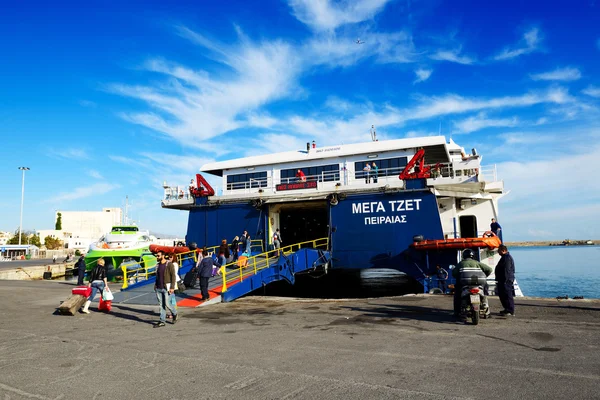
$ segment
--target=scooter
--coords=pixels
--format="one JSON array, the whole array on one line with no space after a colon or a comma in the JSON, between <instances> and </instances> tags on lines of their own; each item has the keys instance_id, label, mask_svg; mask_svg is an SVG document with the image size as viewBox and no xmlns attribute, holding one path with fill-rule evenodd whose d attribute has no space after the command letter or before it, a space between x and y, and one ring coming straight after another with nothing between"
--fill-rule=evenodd
<instances>
[{"instance_id":1,"label":"scooter","mask_svg":"<svg viewBox=\"0 0 600 400\"><path fill-rule=\"evenodd\" d=\"M471 318L473 325L478 325L480 318L486 319L490 317L489 305L484 294L484 290L482 286L465 286L462 288L461 299L461 315L465 318Z\"/></svg>"}]
</instances>

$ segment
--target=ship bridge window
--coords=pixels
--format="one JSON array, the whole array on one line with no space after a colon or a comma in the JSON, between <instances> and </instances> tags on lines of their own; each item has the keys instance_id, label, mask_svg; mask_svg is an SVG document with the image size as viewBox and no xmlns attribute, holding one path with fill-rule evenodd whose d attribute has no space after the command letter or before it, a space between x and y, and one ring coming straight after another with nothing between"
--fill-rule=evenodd
<instances>
[{"instance_id":1,"label":"ship bridge window","mask_svg":"<svg viewBox=\"0 0 600 400\"><path fill-rule=\"evenodd\" d=\"M228 175L227 178L227 189L230 190L250 188L254 188L267 187L267 171L262 172L248 173L244 174Z\"/></svg>"},{"instance_id":2,"label":"ship bridge window","mask_svg":"<svg viewBox=\"0 0 600 400\"><path fill-rule=\"evenodd\" d=\"M378 175L379 177L392 176L399 175L407 164L409 159L406 157L399 157L396 158L373 160L374 159L355 162L355 179L365 178L365 171L362 170L368 162L372 169L372 163L375 162L379 170ZM371 169L371 175L373 172Z\"/></svg>"},{"instance_id":3,"label":"ship bridge window","mask_svg":"<svg viewBox=\"0 0 600 400\"><path fill-rule=\"evenodd\" d=\"M138 228L137 227L125 226L123 227L114 227L110 230L113 232L137 232L138 230Z\"/></svg>"},{"instance_id":4,"label":"ship bridge window","mask_svg":"<svg viewBox=\"0 0 600 400\"><path fill-rule=\"evenodd\" d=\"M286 183L295 182L298 169L301 169L306 176L308 181L331 182L340 180L340 167L338 163L329 165L309 167L280 170L281 183Z\"/></svg>"}]
</instances>

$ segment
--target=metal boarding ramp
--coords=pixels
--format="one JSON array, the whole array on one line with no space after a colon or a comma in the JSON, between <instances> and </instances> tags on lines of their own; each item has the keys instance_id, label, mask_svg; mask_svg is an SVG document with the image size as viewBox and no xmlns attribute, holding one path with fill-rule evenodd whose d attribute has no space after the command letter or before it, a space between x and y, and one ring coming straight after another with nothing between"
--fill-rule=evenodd
<instances>
[{"instance_id":1,"label":"metal boarding ramp","mask_svg":"<svg viewBox=\"0 0 600 400\"><path fill-rule=\"evenodd\" d=\"M209 279L209 301L202 301L199 287L188 288L182 293L176 294L177 305L181 307L196 307L204 304L222 301L229 302L241 297L269 283L282 280L295 284L295 274L326 266L331 258L328 248L329 238L323 238L282 247L277 250L263 251L249 257L240 256L237 261L226 264L219 269L220 274ZM155 274L141 281L131 284L124 282L122 291L114 293L113 304L125 305L129 304L146 305L157 305L157 299L152 286L155 281ZM180 278L185 276L197 262L196 251L178 254ZM252 244L252 248L262 247L262 243ZM218 249L218 245L209 249Z\"/></svg>"}]
</instances>

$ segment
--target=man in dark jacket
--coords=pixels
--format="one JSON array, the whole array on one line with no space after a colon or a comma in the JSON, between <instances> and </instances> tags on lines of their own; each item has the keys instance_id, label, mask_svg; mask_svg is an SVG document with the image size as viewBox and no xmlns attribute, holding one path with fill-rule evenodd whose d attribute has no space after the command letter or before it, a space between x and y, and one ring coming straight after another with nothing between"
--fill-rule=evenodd
<instances>
[{"instance_id":1,"label":"man in dark jacket","mask_svg":"<svg viewBox=\"0 0 600 400\"><path fill-rule=\"evenodd\" d=\"M160 309L160 321L154 325L154 328L162 327L165 326L166 316L167 307L173 316L172 323L175 324L178 318L177 310L171 304L171 297L174 293L176 281L176 275L173 263L167 260L163 251L158 251L156 255L157 260L155 290Z\"/></svg>"},{"instance_id":2,"label":"man in dark jacket","mask_svg":"<svg viewBox=\"0 0 600 400\"><path fill-rule=\"evenodd\" d=\"M491 267L474 259L474 252L470 249L463 250L462 261L454 269L452 273L453 276L456 280L454 292L454 317L460 317L461 302L462 286L460 282L461 280L461 274L468 274L470 270L482 270L487 278L493 271ZM487 305L487 299L485 301Z\"/></svg>"},{"instance_id":3,"label":"man in dark jacket","mask_svg":"<svg viewBox=\"0 0 600 400\"><path fill-rule=\"evenodd\" d=\"M504 309L499 313L508 316L514 316L514 276L515 270L514 261L507 248L505 245L500 245L498 252L502 256L495 269L495 277L497 284L498 295Z\"/></svg>"},{"instance_id":4,"label":"man in dark jacket","mask_svg":"<svg viewBox=\"0 0 600 400\"><path fill-rule=\"evenodd\" d=\"M84 284L85 269L86 269L85 259L84 255L81 255L75 266L78 272L78 281L77 285L80 286Z\"/></svg>"},{"instance_id":5,"label":"man in dark jacket","mask_svg":"<svg viewBox=\"0 0 600 400\"><path fill-rule=\"evenodd\" d=\"M201 294L202 296L201 300L209 300L208 287L208 283L209 279L212 275L213 265L215 264L213 258L208 256L208 252L205 250L203 253L203 258L201 262L200 262L198 274L199 274Z\"/></svg>"},{"instance_id":6,"label":"man in dark jacket","mask_svg":"<svg viewBox=\"0 0 600 400\"><path fill-rule=\"evenodd\" d=\"M202 298L200 300L209 300L208 289L208 280L212 275L212 270L215 263L212 257L208 257L208 251L204 250L202 253L202 261L200 261L200 265L198 267L198 275L200 278L200 293L202 294Z\"/></svg>"}]
</instances>

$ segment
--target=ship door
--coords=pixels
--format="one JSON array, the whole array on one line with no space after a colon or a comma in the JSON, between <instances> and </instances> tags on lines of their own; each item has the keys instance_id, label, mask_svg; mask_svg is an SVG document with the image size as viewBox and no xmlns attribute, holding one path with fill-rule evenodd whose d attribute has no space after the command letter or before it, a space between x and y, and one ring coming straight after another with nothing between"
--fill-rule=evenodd
<instances>
[{"instance_id":1,"label":"ship door","mask_svg":"<svg viewBox=\"0 0 600 400\"><path fill-rule=\"evenodd\" d=\"M460 238L474 238L478 237L477 232L477 221L475 216L469 215L471 216L460 216L459 220L460 230Z\"/></svg>"},{"instance_id":2,"label":"ship door","mask_svg":"<svg viewBox=\"0 0 600 400\"><path fill-rule=\"evenodd\" d=\"M322 238L327 238L329 234L328 213L328 207L326 202L311 202L300 204L287 204L281 206L279 220L283 243L282 246L287 246L292 244L310 241Z\"/></svg>"}]
</instances>

